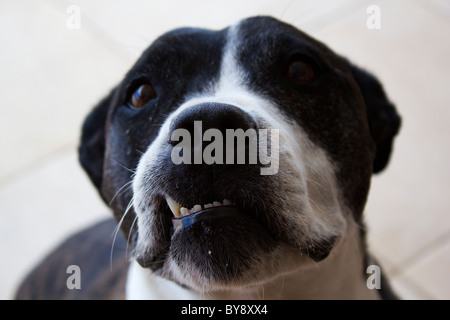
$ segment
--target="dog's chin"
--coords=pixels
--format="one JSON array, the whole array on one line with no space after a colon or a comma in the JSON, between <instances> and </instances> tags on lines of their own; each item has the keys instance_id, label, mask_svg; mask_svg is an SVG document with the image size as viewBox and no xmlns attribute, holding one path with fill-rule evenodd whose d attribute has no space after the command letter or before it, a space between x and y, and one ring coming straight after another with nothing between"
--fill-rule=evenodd
<instances>
[{"instance_id":1,"label":"dog's chin","mask_svg":"<svg viewBox=\"0 0 450 320\"><path fill-rule=\"evenodd\" d=\"M199 291L210 291L249 286L267 281L281 274L287 273L301 266L311 264L315 259L287 244L277 236L261 221L253 215L235 207L227 206L202 211L197 214L182 218L173 218L170 241L165 244L165 250L153 258L150 264L144 262L146 256L136 259L142 266L151 269L157 274L184 286Z\"/></svg>"},{"instance_id":2,"label":"dog's chin","mask_svg":"<svg viewBox=\"0 0 450 320\"><path fill-rule=\"evenodd\" d=\"M250 215L233 207L223 207L207 210L199 214L181 219L173 219L173 233L171 237L169 248L165 254L165 261L159 273L185 286L203 291L204 288L217 289L254 282L261 272L260 268L263 263L267 265L267 261L261 257L266 257L279 246L279 242L262 223Z\"/></svg>"},{"instance_id":3,"label":"dog's chin","mask_svg":"<svg viewBox=\"0 0 450 320\"><path fill-rule=\"evenodd\" d=\"M245 213L239 214L238 210L224 207L218 212L205 213L189 227L176 230L172 236L167 269L176 276L176 281L183 281L185 285L196 287L225 287L254 281L258 276L261 258L269 255L277 247L278 242L260 222ZM228 208L230 214L225 213ZM208 215L214 216L209 219Z\"/></svg>"}]
</instances>

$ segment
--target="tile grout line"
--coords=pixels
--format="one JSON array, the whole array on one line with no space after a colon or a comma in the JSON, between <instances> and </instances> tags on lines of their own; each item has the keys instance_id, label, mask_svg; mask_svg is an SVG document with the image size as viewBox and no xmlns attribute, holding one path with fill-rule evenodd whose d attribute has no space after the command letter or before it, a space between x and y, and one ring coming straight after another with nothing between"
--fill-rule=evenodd
<instances>
[{"instance_id":1,"label":"tile grout line","mask_svg":"<svg viewBox=\"0 0 450 320\"><path fill-rule=\"evenodd\" d=\"M428 256L433 253L436 249L450 243L450 230L448 230L431 241L425 245L416 252L412 254L401 262L390 271L393 276L400 276L404 270L410 268L424 260Z\"/></svg>"},{"instance_id":2,"label":"tile grout line","mask_svg":"<svg viewBox=\"0 0 450 320\"><path fill-rule=\"evenodd\" d=\"M419 294L421 300L437 300L437 298L427 290L427 289L416 283L416 281L412 278L406 275L399 275L396 280L400 283L407 284L407 286L411 288L412 287L414 292ZM402 290L395 290L398 294L400 299L402 300L401 294L397 292ZM411 291L408 287L407 291L411 293ZM413 300L411 299L402 299L405 300Z\"/></svg>"},{"instance_id":3,"label":"tile grout line","mask_svg":"<svg viewBox=\"0 0 450 320\"><path fill-rule=\"evenodd\" d=\"M68 154L72 151L76 151L76 142L70 142L65 144L64 144L57 147L47 153L32 160L28 163L13 171L6 174L0 178L0 189L7 187L10 183L23 177L27 175L31 172L36 170L46 164L52 161L52 159Z\"/></svg>"},{"instance_id":4,"label":"tile grout line","mask_svg":"<svg viewBox=\"0 0 450 320\"><path fill-rule=\"evenodd\" d=\"M392 267L388 274L388 279L390 279L390 282L398 281L399 283L404 284L413 289L413 291L420 295L422 299L432 299L430 300L438 299L434 294L430 292L428 287L424 287L416 282L414 278L404 273L404 269L405 270L412 267L424 259L431 254L436 250L443 246L447 245L450 241L450 230L445 232L429 243L421 248L418 252L403 260L405 261L398 264L390 263ZM401 290L393 290L398 293L401 299ZM385 260L391 262L391 260L385 257L381 257ZM412 291L408 289L407 291Z\"/></svg>"}]
</instances>

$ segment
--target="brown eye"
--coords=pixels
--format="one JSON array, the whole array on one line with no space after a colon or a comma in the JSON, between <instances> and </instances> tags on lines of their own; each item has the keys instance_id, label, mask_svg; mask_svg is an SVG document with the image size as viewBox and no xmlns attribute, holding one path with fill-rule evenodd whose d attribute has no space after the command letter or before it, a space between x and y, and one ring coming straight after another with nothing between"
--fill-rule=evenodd
<instances>
[{"instance_id":1,"label":"brown eye","mask_svg":"<svg viewBox=\"0 0 450 320\"><path fill-rule=\"evenodd\" d=\"M287 71L287 75L290 79L300 83L306 83L312 80L314 76L314 69L307 63L303 61L294 61L290 63L290 64Z\"/></svg>"},{"instance_id":2,"label":"brown eye","mask_svg":"<svg viewBox=\"0 0 450 320\"><path fill-rule=\"evenodd\" d=\"M156 98L156 93L153 88L150 84L141 84L137 89L132 95L130 101L131 106L138 109L144 107L147 103L149 101L152 99Z\"/></svg>"}]
</instances>

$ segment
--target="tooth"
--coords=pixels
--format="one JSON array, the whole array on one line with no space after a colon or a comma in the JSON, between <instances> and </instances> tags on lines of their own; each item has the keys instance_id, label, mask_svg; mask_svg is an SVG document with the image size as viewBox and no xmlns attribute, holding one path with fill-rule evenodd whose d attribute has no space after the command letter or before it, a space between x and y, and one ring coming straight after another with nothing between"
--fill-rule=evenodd
<instances>
[{"instance_id":1,"label":"tooth","mask_svg":"<svg viewBox=\"0 0 450 320\"><path fill-rule=\"evenodd\" d=\"M179 217L181 215L180 211L181 205L179 204L170 197L168 196L166 196L166 200L168 205L170 209L174 215L175 217Z\"/></svg>"},{"instance_id":2,"label":"tooth","mask_svg":"<svg viewBox=\"0 0 450 320\"><path fill-rule=\"evenodd\" d=\"M180 210L181 216L185 216L189 214L190 213L189 209L185 208L186 207L181 207Z\"/></svg>"},{"instance_id":3,"label":"tooth","mask_svg":"<svg viewBox=\"0 0 450 320\"><path fill-rule=\"evenodd\" d=\"M191 210L190 212L191 214L202 210L202 206L200 205L195 205Z\"/></svg>"},{"instance_id":4,"label":"tooth","mask_svg":"<svg viewBox=\"0 0 450 320\"><path fill-rule=\"evenodd\" d=\"M225 206L233 205L232 201L224 198L223 202L215 201L214 202L203 205L203 206L198 204L193 207L189 210L188 208L184 207L183 207L177 202L170 197L166 195L166 201L170 209L176 218L185 216L201 211L201 210L214 207Z\"/></svg>"}]
</instances>

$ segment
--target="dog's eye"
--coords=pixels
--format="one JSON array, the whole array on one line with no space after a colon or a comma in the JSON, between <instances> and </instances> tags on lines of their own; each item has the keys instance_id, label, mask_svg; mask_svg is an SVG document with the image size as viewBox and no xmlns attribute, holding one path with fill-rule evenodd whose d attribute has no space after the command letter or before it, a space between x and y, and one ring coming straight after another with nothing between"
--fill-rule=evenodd
<instances>
[{"instance_id":1,"label":"dog's eye","mask_svg":"<svg viewBox=\"0 0 450 320\"><path fill-rule=\"evenodd\" d=\"M147 103L149 101L152 99L156 98L156 93L153 88L150 84L141 84L133 93L131 97L129 102L131 106L138 109L144 107Z\"/></svg>"},{"instance_id":2,"label":"dog's eye","mask_svg":"<svg viewBox=\"0 0 450 320\"><path fill-rule=\"evenodd\" d=\"M303 61L298 60L290 63L288 67L287 74L288 78L297 82L302 83L306 83L312 80L314 76L314 70L312 66L307 63Z\"/></svg>"}]
</instances>

